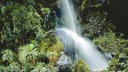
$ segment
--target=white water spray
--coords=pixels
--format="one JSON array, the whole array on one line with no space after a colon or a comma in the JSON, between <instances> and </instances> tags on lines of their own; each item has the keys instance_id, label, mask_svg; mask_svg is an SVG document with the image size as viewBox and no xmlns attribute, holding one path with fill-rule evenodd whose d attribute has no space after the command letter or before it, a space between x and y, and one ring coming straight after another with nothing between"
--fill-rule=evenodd
<instances>
[{"instance_id":1,"label":"white water spray","mask_svg":"<svg viewBox=\"0 0 128 72\"><path fill-rule=\"evenodd\" d=\"M61 0L62 9L61 7L62 11L62 18L64 21L64 26L69 29L78 34L79 32L80 34L80 28L78 24L76 23L78 23L77 18L77 17L74 10L73 9L73 5L71 4L69 4L68 0Z\"/></svg>"},{"instance_id":2,"label":"white water spray","mask_svg":"<svg viewBox=\"0 0 128 72\"><path fill-rule=\"evenodd\" d=\"M77 21L76 15L73 9L73 8L68 0L61 0L62 8L62 17L64 21L65 28L61 28L57 29L57 37L61 39L65 47L65 49L69 54L70 55L72 56L70 57L74 57L74 56L78 58L80 58L84 60L91 70L95 71L99 70L97 71L105 69L107 67L108 61L95 47L88 39L82 38L82 37L78 35L78 31L80 34L79 28L80 27L76 25L76 21Z\"/></svg>"}]
</instances>

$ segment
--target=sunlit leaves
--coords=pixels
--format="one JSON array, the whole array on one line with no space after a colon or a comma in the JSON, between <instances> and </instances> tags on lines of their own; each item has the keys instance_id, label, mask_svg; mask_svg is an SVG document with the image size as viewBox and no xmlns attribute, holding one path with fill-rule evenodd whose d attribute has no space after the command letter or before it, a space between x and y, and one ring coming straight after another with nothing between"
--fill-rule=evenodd
<instances>
[{"instance_id":1,"label":"sunlit leaves","mask_svg":"<svg viewBox=\"0 0 128 72\"><path fill-rule=\"evenodd\" d=\"M13 62L14 58L14 54L11 50L7 49L8 50L5 50L1 53L3 54L2 57L2 61L6 61Z\"/></svg>"},{"instance_id":2,"label":"sunlit leaves","mask_svg":"<svg viewBox=\"0 0 128 72\"><path fill-rule=\"evenodd\" d=\"M95 8L101 7L101 4L97 4L93 6L97 7Z\"/></svg>"},{"instance_id":3,"label":"sunlit leaves","mask_svg":"<svg viewBox=\"0 0 128 72\"><path fill-rule=\"evenodd\" d=\"M8 71L15 72L19 72L20 70L20 65L16 62L11 63L7 68L8 68Z\"/></svg>"},{"instance_id":4,"label":"sunlit leaves","mask_svg":"<svg viewBox=\"0 0 128 72\"><path fill-rule=\"evenodd\" d=\"M127 70L128 65L127 60L128 62L128 47L127 49L128 45L128 40L121 38L123 37L118 37L112 32L107 32L109 33L104 33L104 34L99 36L98 38L94 39L95 44L103 51L105 52L109 52L113 54L114 57L112 59L109 64L108 71L116 71L114 72L118 71L122 71L122 72Z\"/></svg>"},{"instance_id":5,"label":"sunlit leaves","mask_svg":"<svg viewBox=\"0 0 128 72\"><path fill-rule=\"evenodd\" d=\"M93 38L98 36L101 35L101 34L106 32L109 31L109 27L107 26L111 26L111 23L107 22L106 19L105 15L104 14L100 14L100 12L93 12L89 14L88 15L87 20L87 24L84 25L85 32L86 36L90 37L94 37Z\"/></svg>"},{"instance_id":6,"label":"sunlit leaves","mask_svg":"<svg viewBox=\"0 0 128 72\"><path fill-rule=\"evenodd\" d=\"M106 52L109 51L113 52L114 51L117 49L118 49L116 41L117 41L115 36L114 33L110 32L106 33L105 32L104 36L99 36L98 38L94 39L95 44L99 47L104 51Z\"/></svg>"},{"instance_id":7,"label":"sunlit leaves","mask_svg":"<svg viewBox=\"0 0 128 72\"><path fill-rule=\"evenodd\" d=\"M3 11L5 12L1 14L0 17L3 20L0 20L1 24L0 25L1 29L0 30L0 46L3 48L9 48L16 52L17 48L20 45L24 45L22 44L30 42L30 40L39 38L38 39L38 40L42 38L43 36L43 29L41 27L40 22L41 18L39 14L37 12L32 5L24 6L25 5L21 6L19 5L21 4L14 3L14 5L9 5L9 6L7 5L6 7L6 5L1 7L2 11ZM7 14L4 14L5 13Z\"/></svg>"},{"instance_id":8,"label":"sunlit leaves","mask_svg":"<svg viewBox=\"0 0 128 72\"><path fill-rule=\"evenodd\" d=\"M47 14L49 14L47 13L51 10L48 8L42 8L41 10L44 15Z\"/></svg>"},{"instance_id":9,"label":"sunlit leaves","mask_svg":"<svg viewBox=\"0 0 128 72\"><path fill-rule=\"evenodd\" d=\"M32 69L32 72L38 72L45 71L43 68L47 67L46 66L44 63L40 62L38 62L35 67L33 71Z\"/></svg>"},{"instance_id":10,"label":"sunlit leaves","mask_svg":"<svg viewBox=\"0 0 128 72\"><path fill-rule=\"evenodd\" d=\"M40 25L40 19L41 19L37 12L30 10L32 11L28 11L28 9L24 6L20 7L19 9L15 9L12 13L14 16L13 17L13 21L17 28L18 25L19 27L19 29L26 30L26 33L28 31L29 33L30 30L34 30L37 26L35 25L38 25L40 27L39 23ZM33 26L34 26L34 27L33 28Z\"/></svg>"},{"instance_id":11,"label":"sunlit leaves","mask_svg":"<svg viewBox=\"0 0 128 72\"><path fill-rule=\"evenodd\" d=\"M81 6L81 7L82 12L85 8L85 5L87 1L88 0L83 0Z\"/></svg>"},{"instance_id":12,"label":"sunlit leaves","mask_svg":"<svg viewBox=\"0 0 128 72\"><path fill-rule=\"evenodd\" d=\"M0 64L0 71L7 72L8 71L6 67L5 66L1 66Z\"/></svg>"},{"instance_id":13,"label":"sunlit leaves","mask_svg":"<svg viewBox=\"0 0 128 72\"><path fill-rule=\"evenodd\" d=\"M39 55L38 50L38 48L33 44L28 44L24 46L19 48L19 60L22 62L27 62L28 60L28 62L32 60L37 59L38 55Z\"/></svg>"},{"instance_id":14,"label":"sunlit leaves","mask_svg":"<svg viewBox=\"0 0 128 72\"><path fill-rule=\"evenodd\" d=\"M55 16L53 16L53 11L48 7L43 6L44 0L38 0L43 3L40 8L38 8L36 2L38 2L33 0L29 0L17 1L10 0L8 1L4 1L4 4L1 4L0 7L0 49L1 53L0 64L0 71L3 72L28 72L32 71L39 72L43 72L47 71L52 72L50 71L56 72L58 68L53 67L55 65L55 63L59 57L60 55L60 53L63 48L62 44L58 42L57 41L54 35L49 30L53 29L55 26ZM52 65L53 68L51 68L51 65L49 63L49 59L53 60L54 64ZM42 13L48 19L41 17L41 16L41 11ZM48 20L47 21L46 23L41 23L41 20L44 21ZM46 27L43 27L41 26L46 25ZM46 32L45 30L49 31L50 32ZM49 16L48 18L48 14L49 12ZM44 30L43 28L44 28L46 29ZM51 2L50 0L49 2ZM1 3L3 3L2 1ZM23 3L20 3L21 2Z\"/></svg>"},{"instance_id":15,"label":"sunlit leaves","mask_svg":"<svg viewBox=\"0 0 128 72\"><path fill-rule=\"evenodd\" d=\"M75 72L90 72L89 68L87 67L85 63L81 60L79 60L76 65L75 70Z\"/></svg>"},{"instance_id":16,"label":"sunlit leaves","mask_svg":"<svg viewBox=\"0 0 128 72\"><path fill-rule=\"evenodd\" d=\"M35 66L31 64L27 62L27 63L24 64L23 62L22 66L22 70L20 71L24 72L28 72L31 71L34 67Z\"/></svg>"}]
</instances>

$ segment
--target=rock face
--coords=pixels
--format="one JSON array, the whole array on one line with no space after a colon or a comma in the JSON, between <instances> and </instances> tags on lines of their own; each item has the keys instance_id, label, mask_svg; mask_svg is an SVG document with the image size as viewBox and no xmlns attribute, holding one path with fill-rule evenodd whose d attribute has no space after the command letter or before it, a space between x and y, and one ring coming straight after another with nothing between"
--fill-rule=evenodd
<instances>
[{"instance_id":1,"label":"rock face","mask_svg":"<svg viewBox=\"0 0 128 72\"><path fill-rule=\"evenodd\" d=\"M112 53L106 53L108 52L104 53L104 55L105 55L107 59L111 60L113 58Z\"/></svg>"},{"instance_id":2,"label":"rock face","mask_svg":"<svg viewBox=\"0 0 128 72\"><path fill-rule=\"evenodd\" d=\"M72 63L71 59L68 55L67 56L65 52L61 52L61 56L59 60L58 59L57 63L59 70L59 72L71 72L70 65L71 67Z\"/></svg>"}]
</instances>

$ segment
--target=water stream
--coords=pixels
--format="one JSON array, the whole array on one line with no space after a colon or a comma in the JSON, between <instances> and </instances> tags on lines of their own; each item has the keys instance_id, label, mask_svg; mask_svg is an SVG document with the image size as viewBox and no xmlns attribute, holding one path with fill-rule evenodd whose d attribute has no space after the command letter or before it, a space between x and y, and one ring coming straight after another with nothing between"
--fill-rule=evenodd
<instances>
[{"instance_id":1,"label":"water stream","mask_svg":"<svg viewBox=\"0 0 128 72\"><path fill-rule=\"evenodd\" d=\"M97 50L95 46L89 39L85 38L84 38L79 34L81 33L80 30L80 26L77 24L80 24L76 22L78 22L77 20L77 16L73 8L73 4L68 0L61 0L60 4L62 8L61 7L62 11L62 17L64 25L64 27L63 28L59 28L55 29L57 30L57 37L61 39L63 44L64 44L65 48L65 52L66 50L72 58L73 59L80 59L84 60L88 67L93 71L97 71L101 70L100 71L106 68L108 63L108 60Z\"/></svg>"}]
</instances>

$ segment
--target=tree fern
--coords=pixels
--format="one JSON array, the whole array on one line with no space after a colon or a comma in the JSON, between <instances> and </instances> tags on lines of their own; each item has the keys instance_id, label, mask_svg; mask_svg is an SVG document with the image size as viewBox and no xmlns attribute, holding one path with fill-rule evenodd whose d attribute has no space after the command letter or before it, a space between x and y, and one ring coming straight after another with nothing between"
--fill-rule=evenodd
<instances>
[{"instance_id":1,"label":"tree fern","mask_svg":"<svg viewBox=\"0 0 128 72\"><path fill-rule=\"evenodd\" d=\"M39 72L43 71L43 67L47 67L46 66L44 63L40 62L38 62L35 67L32 71L33 72Z\"/></svg>"},{"instance_id":2,"label":"tree fern","mask_svg":"<svg viewBox=\"0 0 128 72\"><path fill-rule=\"evenodd\" d=\"M3 51L2 54L3 54L2 57L2 61L6 61L13 62L14 58L14 54L11 50L7 49Z\"/></svg>"},{"instance_id":3,"label":"tree fern","mask_svg":"<svg viewBox=\"0 0 128 72\"><path fill-rule=\"evenodd\" d=\"M11 63L8 67L7 67L9 71L10 72L20 72L20 65L16 62Z\"/></svg>"},{"instance_id":4,"label":"tree fern","mask_svg":"<svg viewBox=\"0 0 128 72\"><path fill-rule=\"evenodd\" d=\"M19 48L19 61L22 62L29 62L33 60L37 59L37 58L39 55L38 49L35 44L29 43L31 44L28 44L24 46Z\"/></svg>"}]
</instances>

